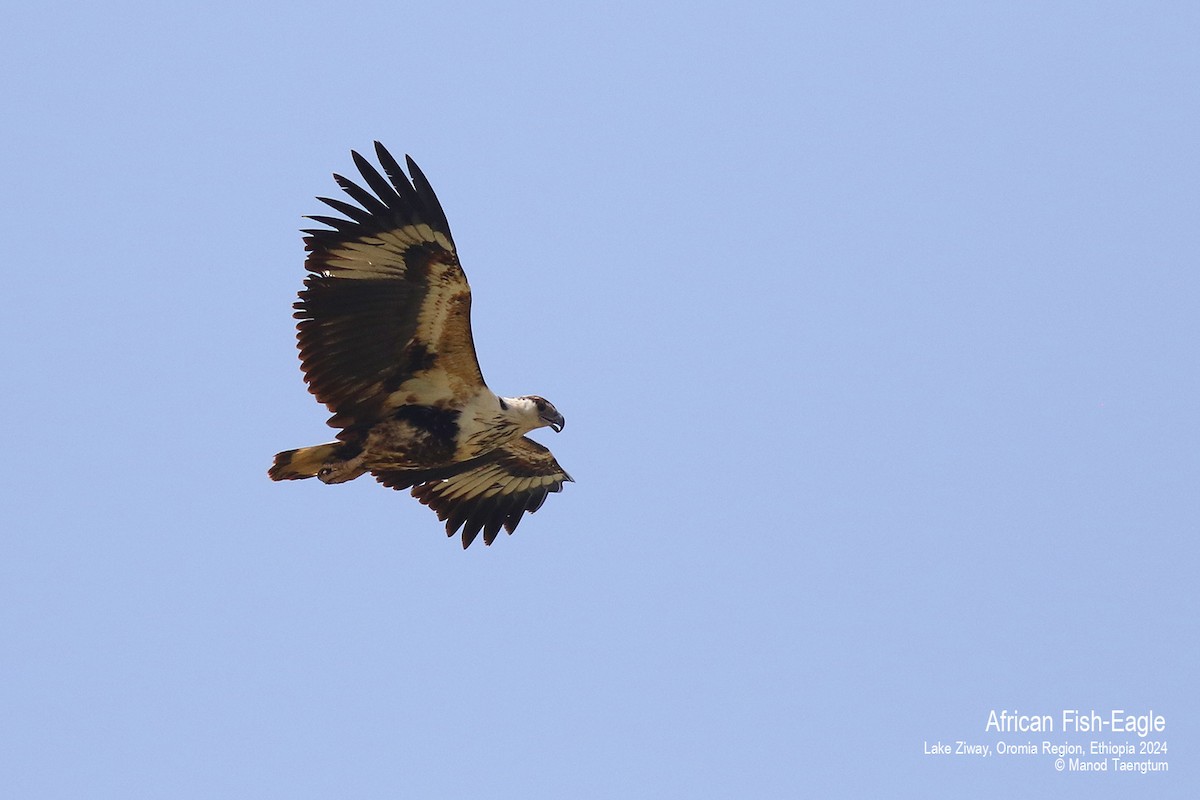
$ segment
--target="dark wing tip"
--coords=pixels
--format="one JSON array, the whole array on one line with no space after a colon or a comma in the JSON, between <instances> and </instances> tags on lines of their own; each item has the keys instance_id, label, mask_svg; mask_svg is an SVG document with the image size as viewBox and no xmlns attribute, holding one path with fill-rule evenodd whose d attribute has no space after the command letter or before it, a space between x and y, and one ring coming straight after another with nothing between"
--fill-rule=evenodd
<instances>
[{"instance_id":1,"label":"dark wing tip","mask_svg":"<svg viewBox=\"0 0 1200 800\"><path fill-rule=\"evenodd\" d=\"M353 162L361 176L362 184L339 173L332 174L336 184L358 207L334 198L318 197L319 201L343 214L347 218L333 223L329 217L319 220L342 236L350 238L377 233L402 225L425 223L450 237L450 230L445 214L427 179L409 158L411 176L404 171L382 143L374 141L379 168L357 150L350 151ZM309 243L316 249L336 244L339 239L331 237L318 238Z\"/></svg>"},{"instance_id":2,"label":"dark wing tip","mask_svg":"<svg viewBox=\"0 0 1200 800\"><path fill-rule=\"evenodd\" d=\"M389 165L398 169L398 163L394 157L390 152L378 139L373 142L376 155L386 170Z\"/></svg>"}]
</instances>

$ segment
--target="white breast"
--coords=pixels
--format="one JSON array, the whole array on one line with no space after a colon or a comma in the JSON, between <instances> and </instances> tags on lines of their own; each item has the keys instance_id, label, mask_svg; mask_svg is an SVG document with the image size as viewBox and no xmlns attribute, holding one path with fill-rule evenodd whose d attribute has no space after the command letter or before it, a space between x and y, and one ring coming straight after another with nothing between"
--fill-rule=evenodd
<instances>
[{"instance_id":1,"label":"white breast","mask_svg":"<svg viewBox=\"0 0 1200 800\"><path fill-rule=\"evenodd\" d=\"M457 442L457 458L462 459L471 458L490 451L522 435L524 431L518 426L518 419L511 409L506 410L501 407L500 398L484 387L463 406L459 419L459 430Z\"/></svg>"}]
</instances>

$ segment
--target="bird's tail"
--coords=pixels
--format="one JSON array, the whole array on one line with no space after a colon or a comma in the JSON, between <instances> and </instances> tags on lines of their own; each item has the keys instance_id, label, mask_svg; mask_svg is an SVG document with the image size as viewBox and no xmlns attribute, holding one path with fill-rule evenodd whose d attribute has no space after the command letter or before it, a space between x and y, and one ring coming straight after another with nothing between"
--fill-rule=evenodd
<instances>
[{"instance_id":1,"label":"bird's tail","mask_svg":"<svg viewBox=\"0 0 1200 800\"><path fill-rule=\"evenodd\" d=\"M342 445L336 442L279 452L275 457L274 462L267 475L274 481L303 479L315 477L325 465L337 460L337 451Z\"/></svg>"}]
</instances>

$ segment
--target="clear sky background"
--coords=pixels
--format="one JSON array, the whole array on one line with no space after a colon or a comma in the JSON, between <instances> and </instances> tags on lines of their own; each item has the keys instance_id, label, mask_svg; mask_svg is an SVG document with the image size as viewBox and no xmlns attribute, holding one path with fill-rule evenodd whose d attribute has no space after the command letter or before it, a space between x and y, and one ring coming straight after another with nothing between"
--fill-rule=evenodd
<instances>
[{"instance_id":1,"label":"clear sky background","mask_svg":"<svg viewBox=\"0 0 1200 800\"><path fill-rule=\"evenodd\" d=\"M1200 198L1200 13L1194 3L408 4L122 3L8 8L0 34L4 271L0 593L0 783L12 798L969 796L1178 797L1197 785L1198 645ZM538 432L577 481L490 548L461 549L424 506L373 482L272 484L265 475L275 451L327 440L326 414L301 383L290 308L303 277L302 220L375 138L419 161L441 197L475 293L474 328L485 376L500 394L544 394L568 419L564 433ZM1137 741L1137 736L999 736L984 731L990 709L1059 715L1064 708L1164 714L1169 775L1057 774L1051 759L926 757L924 742Z\"/></svg>"}]
</instances>

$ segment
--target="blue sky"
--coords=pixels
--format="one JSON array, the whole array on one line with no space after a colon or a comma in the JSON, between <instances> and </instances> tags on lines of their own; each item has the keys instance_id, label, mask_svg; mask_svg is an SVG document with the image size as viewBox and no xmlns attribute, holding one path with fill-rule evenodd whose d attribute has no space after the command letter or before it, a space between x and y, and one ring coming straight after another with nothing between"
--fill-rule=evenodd
<instances>
[{"instance_id":1,"label":"blue sky","mask_svg":"<svg viewBox=\"0 0 1200 800\"><path fill-rule=\"evenodd\" d=\"M6 310L0 321L6 451L0 512L0 774L12 797L412 797L1183 796L1196 767L1197 535L1200 530L1199 238L1200 14L1192 4L937 3L501 5L121 4L8 10L0 37ZM565 432L538 434L576 479L509 537L463 552L422 505L372 482L272 484L265 474L275 451L325 440L324 412L301 384L290 307L303 276L302 220L375 138L417 159L440 195L473 287L475 337L487 381L500 394L542 393L566 415ZM1164 714L1169 775L1057 774L1050 759L926 757L924 742L1013 739L984 731L990 709L1057 715L1065 708Z\"/></svg>"}]
</instances>

